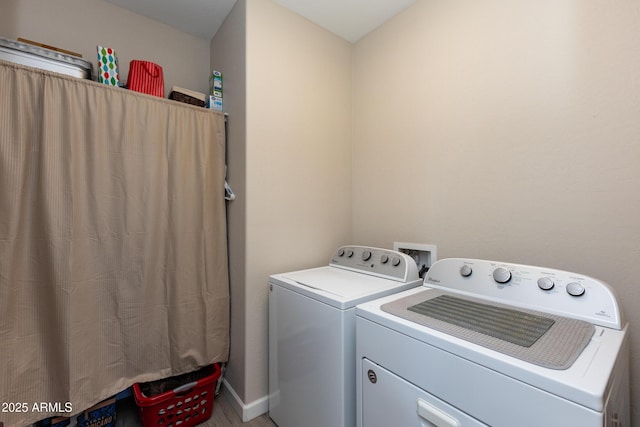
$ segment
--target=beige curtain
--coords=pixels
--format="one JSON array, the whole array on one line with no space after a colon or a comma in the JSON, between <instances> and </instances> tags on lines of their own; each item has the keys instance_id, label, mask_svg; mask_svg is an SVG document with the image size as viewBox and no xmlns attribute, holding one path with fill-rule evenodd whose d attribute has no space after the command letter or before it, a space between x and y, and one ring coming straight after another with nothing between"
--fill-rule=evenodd
<instances>
[{"instance_id":1,"label":"beige curtain","mask_svg":"<svg viewBox=\"0 0 640 427\"><path fill-rule=\"evenodd\" d=\"M229 311L224 193L224 118L220 113L0 61L0 402L27 403L26 411L0 412L4 426L21 426L53 414L34 411L32 405L41 402L71 402L74 414L127 388L135 382L157 379L227 359Z\"/></svg>"}]
</instances>

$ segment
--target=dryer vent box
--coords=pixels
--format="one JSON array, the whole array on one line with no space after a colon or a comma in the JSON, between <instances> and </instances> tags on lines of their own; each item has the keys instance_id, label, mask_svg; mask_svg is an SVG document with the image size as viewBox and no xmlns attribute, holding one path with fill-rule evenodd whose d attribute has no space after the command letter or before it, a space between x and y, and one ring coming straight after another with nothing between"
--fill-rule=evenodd
<instances>
[{"instance_id":1,"label":"dryer vent box","mask_svg":"<svg viewBox=\"0 0 640 427\"><path fill-rule=\"evenodd\" d=\"M428 244L423 244L403 242L394 242L394 246L393 249L406 254L413 258L417 265L419 272L424 268L422 267L430 268L433 263L437 261L437 249L436 245Z\"/></svg>"}]
</instances>

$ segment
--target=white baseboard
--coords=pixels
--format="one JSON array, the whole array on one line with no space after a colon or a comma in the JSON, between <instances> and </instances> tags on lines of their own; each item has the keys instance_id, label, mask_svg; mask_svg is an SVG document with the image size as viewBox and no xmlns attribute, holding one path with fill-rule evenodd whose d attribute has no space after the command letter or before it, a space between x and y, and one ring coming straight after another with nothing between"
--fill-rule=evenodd
<instances>
[{"instance_id":1,"label":"white baseboard","mask_svg":"<svg viewBox=\"0 0 640 427\"><path fill-rule=\"evenodd\" d=\"M258 399L248 404L246 404L242 401L228 382L224 378L223 383L228 392L231 399L229 399L232 406L236 413L241 417L243 422L247 422L263 414L267 413L269 408L268 403L269 405L268 395Z\"/></svg>"}]
</instances>

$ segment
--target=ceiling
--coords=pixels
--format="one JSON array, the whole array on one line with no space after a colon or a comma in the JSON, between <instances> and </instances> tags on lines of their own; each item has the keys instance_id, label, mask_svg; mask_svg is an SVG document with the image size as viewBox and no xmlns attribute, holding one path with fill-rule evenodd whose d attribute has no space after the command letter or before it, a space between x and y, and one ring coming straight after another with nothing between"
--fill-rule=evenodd
<instances>
[{"instance_id":1,"label":"ceiling","mask_svg":"<svg viewBox=\"0 0 640 427\"><path fill-rule=\"evenodd\" d=\"M341 37L350 42L355 42L415 2L417 0L273 0L277 3ZM111 3L169 25L182 31L207 40L211 40L235 4L236 0L105 0Z\"/></svg>"}]
</instances>

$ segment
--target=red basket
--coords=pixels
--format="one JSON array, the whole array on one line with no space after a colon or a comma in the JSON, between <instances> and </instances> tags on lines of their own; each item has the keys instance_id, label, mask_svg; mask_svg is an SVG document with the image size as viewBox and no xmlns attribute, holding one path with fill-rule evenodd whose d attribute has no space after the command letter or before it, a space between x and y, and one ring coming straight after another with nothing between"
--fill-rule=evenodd
<instances>
[{"instance_id":1,"label":"red basket","mask_svg":"<svg viewBox=\"0 0 640 427\"><path fill-rule=\"evenodd\" d=\"M174 389L152 397L146 397L142 392L138 383L133 384L133 395L139 410L143 427L156 427L160 426L169 427L177 426L184 427L190 427L201 423L210 418L212 413L215 388L215 384L222 372L218 363L208 367L210 374L200 380L180 386Z\"/></svg>"}]
</instances>

